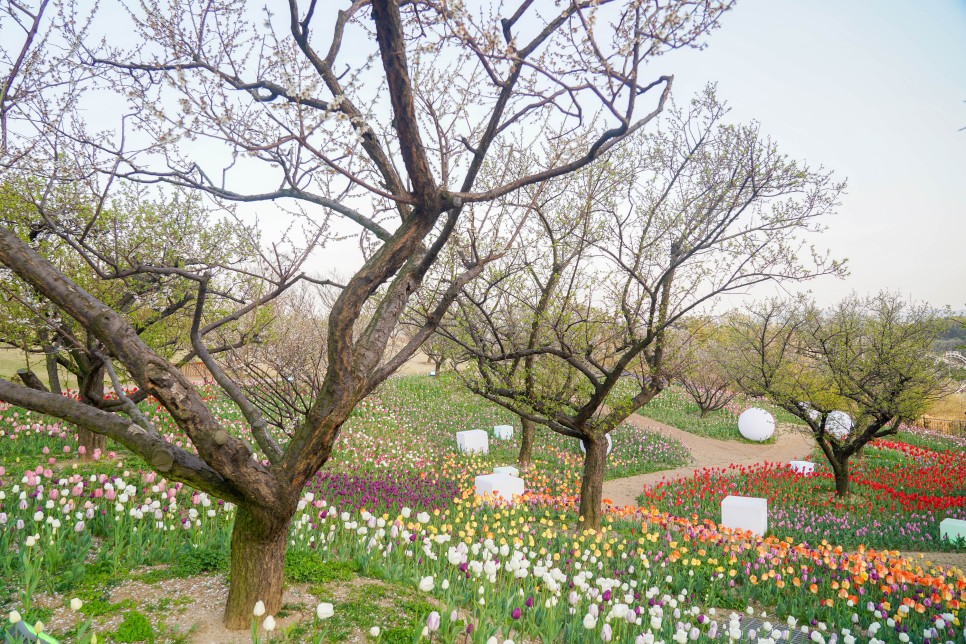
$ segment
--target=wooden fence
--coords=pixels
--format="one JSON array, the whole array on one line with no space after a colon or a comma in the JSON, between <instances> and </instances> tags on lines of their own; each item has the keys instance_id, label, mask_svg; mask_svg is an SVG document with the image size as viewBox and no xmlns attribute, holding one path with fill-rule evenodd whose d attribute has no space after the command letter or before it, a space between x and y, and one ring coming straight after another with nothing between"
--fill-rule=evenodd
<instances>
[{"instance_id":1,"label":"wooden fence","mask_svg":"<svg viewBox=\"0 0 966 644\"><path fill-rule=\"evenodd\" d=\"M960 436L966 435L966 418L962 419L947 419L928 416L922 416L919 421L918 424L924 428L946 434Z\"/></svg>"},{"instance_id":2,"label":"wooden fence","mask_svg":"<svg viewBox=\"0 0 966 644\"><path fill-rule=\"evenodd\" d=\"M200 380L207 382L212 380L211 374L202 362L198 361L190 362L180 367L182 374L188 378L194 380Z\"/></svg>"}]
</instances>

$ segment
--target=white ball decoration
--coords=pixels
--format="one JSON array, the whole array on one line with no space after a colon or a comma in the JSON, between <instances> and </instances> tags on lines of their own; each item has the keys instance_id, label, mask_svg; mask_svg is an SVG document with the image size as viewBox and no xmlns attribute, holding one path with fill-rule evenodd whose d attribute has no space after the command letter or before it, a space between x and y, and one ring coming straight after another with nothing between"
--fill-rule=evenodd
<instances>
[{"instance_id":1,"label":"white ball decoration","mask_svg":"<svg viewBox=\"0 0 966 644\"><path fill-rule=\"evenodd\" d=\"M743 437L751 441L762 442L769 439L773 435L775 428L775 421L772 415L766 410L759 408L749 408L740 415L738 421L738 425L739 431Z\"/></svg>"},{"instance_id":2,"label":"white ball decoration","mask_svg":"<svg viewBox=\"0 0 966 644\"><path fill-rule=\"evenodd\" d=\"M612 440L609 434L606 436L607 442L607 455L611 454L612 448ZM579 441L581 451L586 454L586 450L583 439Z\"/></svg>"},{"instance_id":3,"label":"white ball decoration","mask_svg":"<svg viewBox=\"0 0 966 644\"><path fill-rule=\"evenodd\" d=\"M807 411L810 418L813 420L819 419L820 413L812 407L810 403L804 402L800 402L799 406Z\"/></svg>"},{"instance_id":4,"label":"white ball decoration","mask_svg":"<svg viewBox=\"0 0 966 644\"><path fill-rule=\"evenodd\" d=\"M853 422L850 416L845 411L832 411L828 416L826 423L826 431L832 436L838 440L843 440L847 438L853 426Z\"/></svg>"}]
</instances>

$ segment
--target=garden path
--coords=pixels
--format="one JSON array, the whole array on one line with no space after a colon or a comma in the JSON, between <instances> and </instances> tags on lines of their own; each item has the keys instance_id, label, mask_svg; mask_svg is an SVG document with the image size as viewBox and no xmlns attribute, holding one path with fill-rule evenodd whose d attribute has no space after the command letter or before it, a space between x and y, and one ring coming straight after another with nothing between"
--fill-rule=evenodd
<instances>
[{"instance_id":1,"label":"garden path","mask_svg":"<svg viewBox=\"0 0 966 644\"><path fill-rule=\"evenodd\" d=\"M804 432L792 425L780 424L777 429L775 442L771 444L753 444L734 441L725 441L699 436L634 413L628 420L632 424L678 440L686 446L691 453L694 461L690 466L606 481L603 490L603 497L610 500L613 506L637 505L637 499L645 486L651 486L665 479L670 480L690 477L698 469L712 467L726 467L732 464L749 465L765 462L785 462L804 459L811 451L814 444Z\"/></svg>"}]
</instances>

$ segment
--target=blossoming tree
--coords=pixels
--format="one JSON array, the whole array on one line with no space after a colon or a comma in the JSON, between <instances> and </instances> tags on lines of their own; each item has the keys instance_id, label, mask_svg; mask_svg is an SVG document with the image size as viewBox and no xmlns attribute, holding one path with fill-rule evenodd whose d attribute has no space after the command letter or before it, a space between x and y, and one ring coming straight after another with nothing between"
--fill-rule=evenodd
<instances>
[{"instance_id":1,"label":"blossoming tree","mask_svg":"<svg viewBox=\"0 0 966 644\"><path fill-rule=\"evenodd\" d=\"M31 17L18 21L25 35L21 46L4 52L3 131L5 172L33 172L42 160L64 159L60 146L69 146L79 166L67 173L41 167L49 182L99 179L101 195L117 182L159 183L205 194L222 204L286 203L314 237L330 216L360 231L365 258L344 283L319 280L339 292L326 319L325 373L310 409L291 435L274 434L260 411L207 347L223 325L253 314L295 284L307 280L304 253L293 253L258 291L240 299L232 310L212 310L212 296L219 286L205 267L177 265L105 266L100 280L122 275L171 275L192 288L191 346L247 420L257 448L227 430L176 365L150 348L120 313L62 273L30 243L0 226L0 263L94 336L136 384L164 406L190 441L191 449L179 448L130 418L8 382L0 382L0 399L66 420L121 442L166 475L236 504L226 625L246 629L256 601L263 601L269 615L281 608L283 560L289 525L305 482L327 462L342 425L354 407L425 342L459 292L494 257L469 255L424 322L401 347L389 343L402 316L469 205L486 203L531 185L584 168L654 119L668 100L672 76L646 77L646 63L661 52L697 45L731 3L726 0L678 0L657 4L639 0L462 4L361 0L338 9L312 1L290 0L283 15L253 13L246 3L171 3L161 12L146 3L127 12L84 20L68 1L44 23L45 0ZM535 150L564 133L583 132L587 144L532 171L511 162L526 150ZM87 88L110 89L120 105L106 102L97 109L98 132L81 118L79 109L104 94L83 94ZM62 52L70 83L45 83L45 55ZM80 231L51 218L47 224L79 253L89 254ZM481 167L495 157L518 171L495 182L480 182ZM109 32L134 34L131 48L98 35Z\"/></svg>"},{"instance_id":2,"label":"blossoming tree","mask_svg":"<svg viewBox=\"0 0 966 644\"><path fill-rule=\"evenodd\" d=\"M718 296L764 282L796 281L841 271L841 264L809 249L805 237L822 229L821 219L833 211L842 187L829 173L804 166L784 155L754 125L727 125L725 108L710 87L685 108L670 110L658 129L628 141L599 164L560 180L526 203L532 212L519 251L490 266L479 280L467 285L446 329L474 358L461 375L473 391L540 425L582 442L586 451L580 494L580 514L586 527L599 527L609 436L628 416L662 391L673 373L682 320Z\"/></svg>"}]
</instances>

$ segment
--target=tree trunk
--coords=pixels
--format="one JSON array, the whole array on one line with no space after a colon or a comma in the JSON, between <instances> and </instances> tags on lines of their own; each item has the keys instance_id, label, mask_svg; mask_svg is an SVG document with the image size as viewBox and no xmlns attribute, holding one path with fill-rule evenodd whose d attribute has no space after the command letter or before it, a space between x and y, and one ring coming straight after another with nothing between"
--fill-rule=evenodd
<instances>
[{"instance_id":1,"label":"tree trunk","mask_svg":"<svg viewBox=\"0 0 966 644\"><path fill-rule=\"evenodd\" d=\"M45 360L49 383L51 392L61 396L62 390L59 377L58 364L55 354L45 349Z\"/></svg>"},{"instance_id":2,"label":"tree trunk","mask_svg":"<svg viewBox=\"0 0 966 644\"><path fill-rule=\"evenodd\" d=\"M699 417L703 419L706 418L706 417L709 412L711 410L703 407L700 407L700 415Z\"/></svg>"},{"instance_id":3,"label":"tree trunk","mask_svg":"<svg viewBox=\"0 0 966 644\"><path fill-rule=\"evenodd\" d=\"M82 402L96 406L95 401L100 402L104 397L104 386L105 368L101 366L86 375L79 385L81 400ZM96 450L100 450L102 454L106 452L106 437L84 429L78 429L78 445L83 448L81 456L82 461L92 461Z\"/></svg>"},{"instance_id":4,"label":"tree trunk","mask_svg":"<svg viewBox=\"0 0 966 644\"><path fill-rule=\"evenodd\" d=\"M272 509L272 515L265 511L255 513L243 507L238 507L231 536L231 559L229 592L225 612L226 627L231 630L245 630L250 628L253 617L253 608L257 601L262 601L267 609L265 615L276 615L282 606L284 560L289 526L292 514L281 507Z\"/></svg>"},{"instance_id":5,"label":"tree trunk","mask_svg":"<svg viewBox=\"0 0 966 644\"><path fill-rule=\"evenodd\" d=\"M444 361L444 359L437 359L439 360L435 360L435 371L438 375L441 371Z\"/></svg>"},{"instance_id":6,"label":"tree trunk","mask_svg":"<svg viewBox=\"0 0 966 644\"><path fill-rule=\"evenodd\" d=\"M79 447L83 447L83 453L79 454L82 462L92 461L96 450L100 450L101 454L106 454L107 441L106 436L92 432L86 429L78 428L77 432L78 436L78 443Z\"/></svg>"},{"instance_id":7,"label":"tree trunk","mask_svg":"<svg viewBox=\"0 0 966 644\"><path fill-rule=\"evenodd\" d=\"M521 418L521 445L518 456L517 462L521 469L529 468L532 463L532 454L535 426L534 422L528 419Z\"/></svg>"},{"instance_id":8,"label":"tree trunk","mask_svg":"<svg viewBox=\"0 0 966 644\"><path fill-rule=\"evenodd\" d=\"M580 494L579 513L583 520L582 529L599 529L601 520L602 490L607 454L607 446L606 435L584 439L584 445L586 450Z\"/></svg>"},{"instance_id":9,"label":"tree trunk","mask_svg":"<svg viewBox=\"0 0 966 644\"><path fill-rule=\"evenodd\" d=\"M848 460L843 458L839 460L838 464L832 462L836 489L836 496L840 498L848 497L850 490L849 471Z\"/></svg>"}]
</instances>

